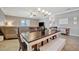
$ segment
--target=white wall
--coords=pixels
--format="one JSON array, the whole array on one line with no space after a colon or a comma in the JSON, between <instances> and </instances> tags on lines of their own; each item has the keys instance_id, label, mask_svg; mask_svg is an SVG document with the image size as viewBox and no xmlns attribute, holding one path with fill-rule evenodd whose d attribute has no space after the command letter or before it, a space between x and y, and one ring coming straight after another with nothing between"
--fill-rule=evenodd
<instances>
[{"instance_id":1,"label":"white wall","mask_svg":"<svg viewBox=\"0 0 79 59\"><path fill-rule=\"evenodd\" d=\"M6 21L5 16L1 9L0 10L0 26L4 25L4 24L5 19Z\"/></svg>"},{"instance_id":2,"label":"white wall","mask_svg":"<svg viewBox=\"0 0 79 59\"><path fill-rule=\"evenodd\" d=\"M50 22L48 18L46 19L41 19L40 22L45 22L45 27L48 28L49 28L50 25L49 24L52 22L52 27L53 26L63 27L66 28L70 28L70 35L75 36L79 36L79 11L73 11L75 12L64 13L66 14L55 15L54 17L55 21L53 23L53 17L51 21L51 22ZM63 19L64 18L68 18L68 24L59 24L59 20ZM77 24L74 24L74 17L77 17Z\"/></svg>"},{"instance_id":3,"label":"white wall","mask_svg":"<svg viewBox=\"0 0 79 59\"><path fill-rule=\"evenodd\" d=\"M39 20L33 20L35 19L31 20L30 21L30 27L38 27Z\"/></svg>"},{"instance_id":4,"label":"white wall","mask_svg":"<svg viewBox=\"0 0 79 59\"><path fill-rule=\"evenodd\" d=\"M10 22L12 21L12 25L15 26L20 26L21 21L24 20L29 20L28 26L31 27L38 27L38 20L25 18L21 17L10 16L6 15L6 19L9 23Z\"/></svg>"},{"instance_id":5,"label":"white wall","mask_svg":"<svg viewBox=\"0 0 79 59\"><path fill-rule=\"evenodd\" d=\"M49 28L49 23L48 19L40 19L39 22L44 22L46 28Z\"/></svg>"},{"instance_id":6,"label":"white wall","mask_svg":"<svg viewBox=\"0 0 79 59\"><path fill-rule=\"evenodd\" d=\"M56 26L62 27L66 27L70 28L70 35L75 36L79 36L79 11L75 11L73 12L66 13L64 14L56 15L55 18L55 23L58 25ZM61 24L59 24L59 20L63 19L61 18L68 18L68 24L59 25ZM77 17L77 24L74 24L74 17Z\"/></svg>"},{"instance_id":7,"label":"white wall","mask_svg":"<svg viewBox=\"0 0 79 59\"><path fill-rule=\"evenodd\" d=\"M49 29L49 27L56 26L58 25L56 23L55 25L55 20L54 15L52 18L51 16L48 18L40 19L39 22L44 22L45 23L45 27ZM51 17L51 21L50 19ZM50 26L50 24L51 24L51 25Z\"/></svg>"}]
</instances>

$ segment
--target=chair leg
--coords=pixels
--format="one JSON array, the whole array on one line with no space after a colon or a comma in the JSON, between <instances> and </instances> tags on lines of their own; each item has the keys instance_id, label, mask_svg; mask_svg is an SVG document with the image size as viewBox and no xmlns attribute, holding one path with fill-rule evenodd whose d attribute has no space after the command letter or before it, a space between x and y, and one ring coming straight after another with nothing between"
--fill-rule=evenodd
<instances>
[{"instance_id":1,"label":"chair leg","mask_svg":"<svg viewBox=\"0 0 79 59\"><path fill-rule=\"evenodd\" d=\"M18 51L21 51L21 47L19 47Z\"/></svg>"}]
</instances>

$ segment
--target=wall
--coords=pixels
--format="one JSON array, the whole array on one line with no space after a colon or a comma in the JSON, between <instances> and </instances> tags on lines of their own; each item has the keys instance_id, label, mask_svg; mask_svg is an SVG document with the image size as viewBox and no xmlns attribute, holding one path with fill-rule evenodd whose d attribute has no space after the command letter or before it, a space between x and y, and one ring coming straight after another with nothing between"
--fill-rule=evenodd
<instances>
[{"instance_id":1,"label":"wall","mask_svg":"<svg viewBox=\"0 0 79 59\"><path fill-rule=\"evenodd\" d=\"M8 22L12 22L12 25L17 26L21 25L20 24L20 21L26 18L17 17L13 16L7 16L6 14L5 18L6 16L6 21Z\"/></svg>"},{"instance_id":2,"label":"wall","mask_svg":"<svg viewBox=\"0 0 79 59\"><path fill-rule=\"evenodd\" d=\"M4 23L3 23L6 19L5 20L5 16L1 9L0 10L0 26L4 25Z\"/></svg>"},{"instance_id":3,"label":"wall","mask_svg":"<svg viewBox=\"0 0 79 59\"><path fill-rule=\"evenodd\" d=\"M49 28L51 22L52 24L52 26L64 27L65 28L70 28L70 35L73 36L79 36L79 10L77 11L71 12L63 14L58 15L54 15L54 16L50 22L49 18L45 19L42 19L38 21L41 22L45 22L45 27L48 28ZM59 24L59 20L63 19L64 18L68 18L68 24L62 24L64 25ZM74 17L77 17L77 24L73 24L74 20ZM53 20L53 19L55 19L54 23Z\"/></svg>"},{"instance_id":4,"label":"wall","mask_svg":"<svg viewBox=\"0 0 79 59\"><path fill-rule=\"evenodd\" d=\"M49 28L49 23L48 19L39 19L39 22L44 22L46 28Z\"/></svg>"},{"instance_id":5,"label":"wall","mask_svg":"<svg viewBox=\"0 0 79 59\"><path fill-rule=\"evenodd\" d=\"M30 21L30 27L38 27L39 20L33 20L35 19L31 20Z\"/></svg>"},{"instance_id":6,"label":"wall","mask_svg":"<svg viewBox=\"0 0 79 59\"><path fill-rule=\"evenodd\" d=\"M21 20L29 20L31 22L28 23L30 27L37 27L38 25L38 20L30 19L21 17L11 16L6 15L6 18L7 22L12 22L12 25L15 26L20 26Z\"/></svg>"},{"instance_id":7,"label":"wall","mask_svg":"<svg viewBox=\"0 0 79 59\"><path fill-rule=\"evenodd\" d=\"M60 27L66 27L70 28L70 35L75 36L79 36L79 10L77 11L71 12L59 15L56 15L55 18L55 24ZM63 19L61 18L68 18L68 24L59 25L61 24L59 24L59 20ZM77 17L77 24L73 24L74 21L74 17Z\"/></svg>"},{"instance_id":8,"label":"wall","mask_svg":"<svg viewBox=\"0 0 79 59\"><path fill-rule=\"evenodd\" d=\"M50 21L49 18L40 19L39 22L44 22L45 24L45 26L48 30L49 28L50 27L55 26L55 22L52 20L54 20L54 16ZM51 23L52 26L50 26Z\"/></svg>"}]
</instances>

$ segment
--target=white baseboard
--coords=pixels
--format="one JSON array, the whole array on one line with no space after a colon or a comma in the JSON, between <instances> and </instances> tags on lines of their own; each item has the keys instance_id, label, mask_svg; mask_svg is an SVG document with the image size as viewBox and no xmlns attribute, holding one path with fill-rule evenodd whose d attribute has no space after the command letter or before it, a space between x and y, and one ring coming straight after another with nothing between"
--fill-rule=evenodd
<instances>
[{"instance_id":1,"label":"white baseboard","mask_svg":"<svg viewBox=\"0 0 79 59\"><path fill-rule=\"evenodd\" d=\"M74 34L70 34L70 36L75 36L79 37L79 35Z\"/></svg>"}]
</instances>

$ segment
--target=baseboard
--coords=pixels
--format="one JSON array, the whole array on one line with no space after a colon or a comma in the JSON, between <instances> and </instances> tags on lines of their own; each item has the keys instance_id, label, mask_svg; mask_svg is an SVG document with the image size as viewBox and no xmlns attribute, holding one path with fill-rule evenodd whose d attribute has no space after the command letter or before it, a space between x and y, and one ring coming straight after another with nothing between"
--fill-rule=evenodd
<instances>
[{"instance_id":1,"label":"baseboard","mask_svg":"<svg viewBox=\"0 0 79 59\"><path fill-rule=\"evenodd\" d=\"M70 34L70 36L75 36L79 37L79 35L74 34Z\"/></svg>"}]
</instances>

